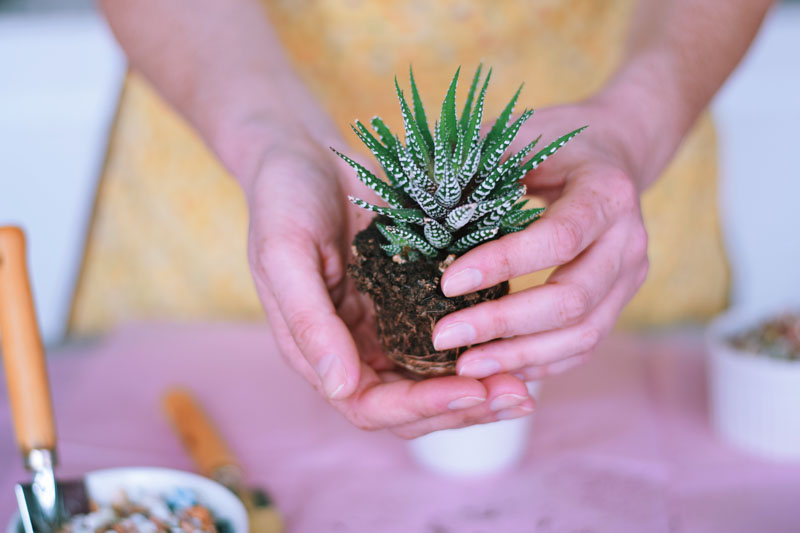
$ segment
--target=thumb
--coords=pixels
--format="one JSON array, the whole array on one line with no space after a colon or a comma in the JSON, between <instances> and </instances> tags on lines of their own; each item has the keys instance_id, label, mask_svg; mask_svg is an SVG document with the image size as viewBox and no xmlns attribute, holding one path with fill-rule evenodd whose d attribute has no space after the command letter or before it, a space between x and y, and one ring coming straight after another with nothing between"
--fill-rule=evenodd
<instances>
[{"instance_id":1,"label":"thumb","mask_svg":"<svg viewBox=\"0 0 800 533\"><path fill-rule=\"evenodd\" d=\"M321 256L313 243L294 244L281 242L278 246L273 246L259 259L264 270L265 277L275 298L284 322L299 351L317 375L322 389L329 399L341 400L348 397L356 390L360 377L360 359L355 342L348 328L336 311L323 277Z\"/></svg>"}]
</instances>

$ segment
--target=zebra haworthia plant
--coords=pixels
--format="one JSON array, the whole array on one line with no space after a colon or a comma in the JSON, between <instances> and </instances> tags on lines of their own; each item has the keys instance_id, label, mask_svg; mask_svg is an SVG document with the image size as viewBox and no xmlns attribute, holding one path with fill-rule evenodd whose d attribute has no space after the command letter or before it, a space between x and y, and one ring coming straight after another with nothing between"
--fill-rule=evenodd
<instances>
[{"instance_id":1,"label":"zebra haworthia plant","mask_svg":"<svg viewBox=\"0 0 800 533\"><path fill-rule=\"evenodd\" d=\"M381 206L350 196L351 203L392 220L391 224L376 224L386 241L381 247L390 256L398 255L405 260L442 259L449 253L461 254L488 240L524 229L542 215L544 208L522 209L527 201L519 201L527 190L519 181L527 172L534 169L585 128L579 128L557 139L526 160L540 138L533 140L518 152L501 162L502 157L522 126L534 113L527 109L513 122L510 118L522 87L518 89L487 134L481 137L481 124L491 68L482 83L480 64L472 80L460 118L456 110L456 90L460 67L456 72L446 93L439 118L431 131L411 68L410 81L413 111L396 80L395 85L403 119L405 144L377 116L370 122L378 138L359 120L351 128L372 153L386 174L388 183L340 152L333 151L355 169L360 180L389 205Z\"/></svg>"}]
</instances>

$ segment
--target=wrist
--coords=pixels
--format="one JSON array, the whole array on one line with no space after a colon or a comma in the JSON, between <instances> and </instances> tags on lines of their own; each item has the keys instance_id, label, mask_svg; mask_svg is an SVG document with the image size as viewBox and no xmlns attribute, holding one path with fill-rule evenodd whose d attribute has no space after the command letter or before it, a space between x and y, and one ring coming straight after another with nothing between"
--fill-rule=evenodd
<instances>
[{"instance_id":1,"label":"wrist","mask_svg":"<svg viewBox=\"0 0 800 533\"><path fill-rule=\"evenodd\" d=\"M223 122L215 131L213 138L213 148L222 163L241 187L247 197L263 163L270 151L279 149L281 127L285 122L265 109L260 112L254 111L249 115L241 115Z\"/></svg>"},{"instance_id":2,"label":"wrist","mask_svg":"<svg viewBox=\"0 0 800 533\"><path fill-rule=\"evenodd\" d=\"M615 131L619 132L620 150L640 189L644 190L657 179L672 157L686 132L691 126L697 113L690 110L689 102L682 101L678 92L659 73L664 70L657 64L658 58L641 57L624 68L613 77L605 87L588 100L587 104L600 108L613 122Z\"/></svg>"},{"instance_id":3,"label":"wrist","mask_svg":"<svg viewBox=\"0 0 800 533\"><path fill-rule=\"evenodd\" d=\"M229 84L224 93L213 100L220 103L208 116L205 136L214 152L247 194L262 165L269 154L306 152L339 143L336 130L299 80L292 76L275 76L268 80L261 76L244 83Z\"/></svg>"}]
</instances>

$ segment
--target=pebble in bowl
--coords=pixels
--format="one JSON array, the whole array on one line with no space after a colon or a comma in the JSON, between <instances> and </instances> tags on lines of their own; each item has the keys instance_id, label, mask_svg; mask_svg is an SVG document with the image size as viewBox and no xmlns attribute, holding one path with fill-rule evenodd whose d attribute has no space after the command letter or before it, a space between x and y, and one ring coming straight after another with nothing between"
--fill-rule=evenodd
<instances>
[{"instance_id":1,"label":"pebble in bowl","mask_svg":"<svg viewBox=\"0 0 800 533\"><path fill-rule=\"evenodd\" d=\"M122 533L200 532L233 533L247 533L249 526L245 508L232 492L212 480L190 473L171 469L144 467L130 467L94 471L86 474L85 480L90 499L97 509L89 515L75 518L63 526L61 533L93 533L97 531L114 531ZM7 533L18 533L23 531L16 515L7 527Z\"/></svg>"},{"instance_id":2,"label":"pebble in bowl","mask_svg":"<svg viewBox=\"0 0 800 533\"><path fill-rule=\"evenodd\" d=\"M709 376L709 388L712 425L722 438L738 448L768 459L779 461L800 461L800 313L788 311L765 311L741 309L722 314L707 329L706 342L710 359Z\"/></svg>"}]
</instances>

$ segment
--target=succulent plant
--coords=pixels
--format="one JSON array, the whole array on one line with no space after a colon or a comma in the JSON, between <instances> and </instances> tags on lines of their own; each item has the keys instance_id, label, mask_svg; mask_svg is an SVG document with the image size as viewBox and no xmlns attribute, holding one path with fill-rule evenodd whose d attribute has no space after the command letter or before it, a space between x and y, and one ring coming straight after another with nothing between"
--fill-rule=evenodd
<instances>
[{"instance_id":1,"label":"succulent plant","mask_svg":"<svg viewBox=\"0 0 800 533\"><path fill-rule=\"evenodd\" d=\"M518 182L527 172L534 169L585 128L580 128L560 137L527 159L541 137L533 140L518 152L503 160L503 156L522 126L533 115L533 110L525 109L515 121L510 119L522 87L518 89L488 132L481 137L481 124L491 68L481 84L481 64L473 77L465 103L459 118L456 111L456 90L460 68L455 73L442 104L440 116L431 132L411 67L409 71L413 113L395 77L395 85L404 124L405 144L389 130L381 118L376 117L370 122L378 138L358 119L352 129L377 160L388 178L388 182L380 179L366 168L340 152L332 150L356 170L359 179L389 205L381 206L350 196L350 202L392 221L377 226L387 242L380 246L389 256L399 256L400 260L441 260L449 254L462 254L482 243L506 234L523 230L542 215L544 208L523 209L527 200L520 201L527 188Z\"/></svg>"}]
</instances>

